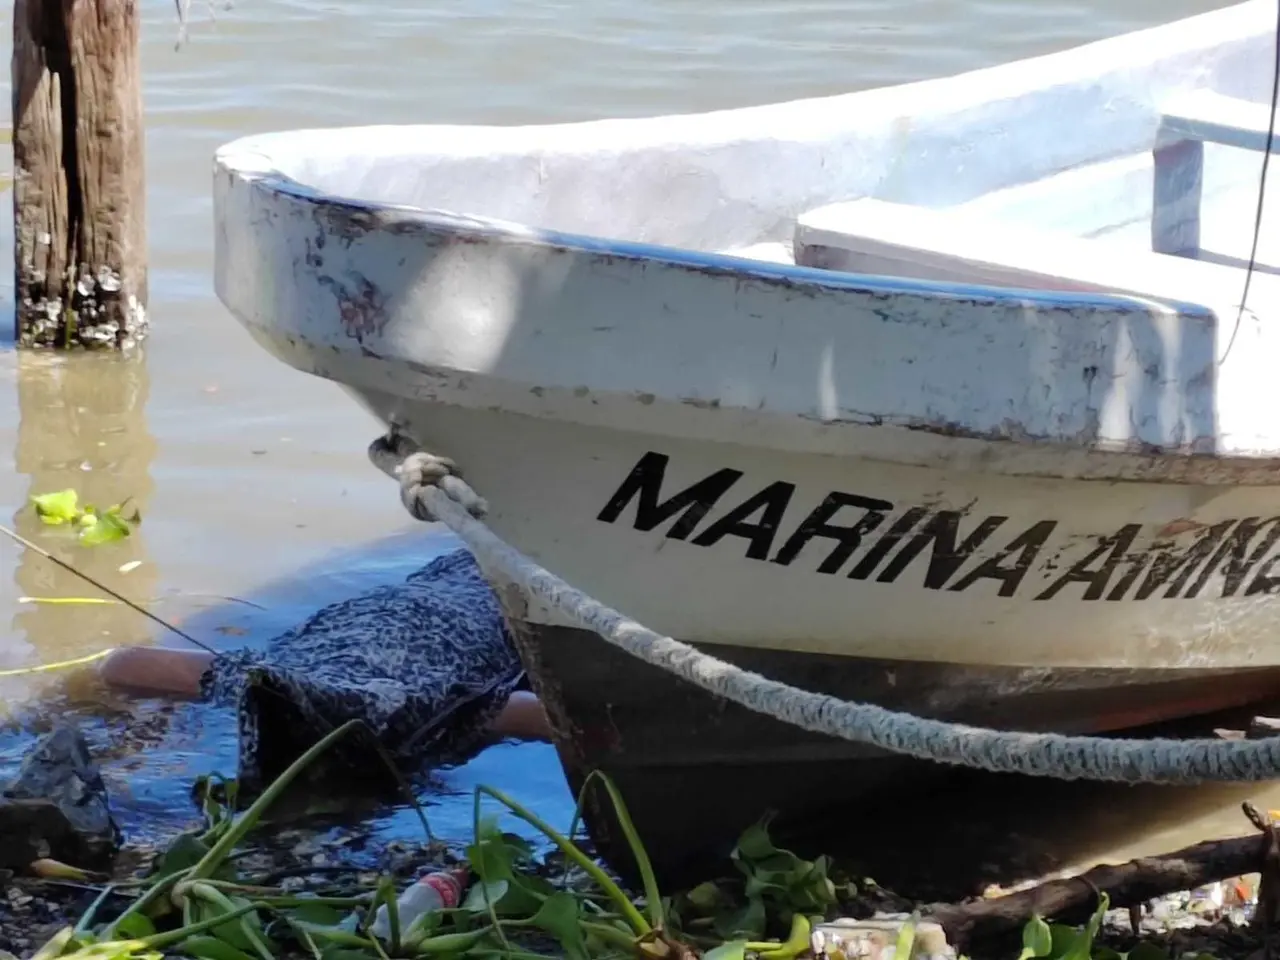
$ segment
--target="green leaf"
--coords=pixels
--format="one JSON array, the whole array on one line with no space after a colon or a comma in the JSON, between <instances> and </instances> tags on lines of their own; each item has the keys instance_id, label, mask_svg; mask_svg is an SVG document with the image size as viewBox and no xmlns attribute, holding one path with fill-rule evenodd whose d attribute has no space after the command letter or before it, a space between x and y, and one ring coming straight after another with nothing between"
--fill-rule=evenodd
<instances>
[{"instance_id":1,"label":"green leaf","mask_svg":"<svg viewBox=\"0 0 1280 960\"><path fill-rule=\"evenodd\" d=\"M142 913L135 913L124 917L116 927L117 936L122 939L138 939L156 934L156 928L152 920Z\"/></svg>"},{"instance_id":2,"label":"green leaf","mask_svg":"<svg viewBox=\"0 0 1280 960\"><path fill-rule=\"evenodd\" d=\"M703 913L709 913L726 898L717 883L710 881L706 881L690 890L685 897L693 907Z\"/></svg>"},{"instance_id":3,"label":"green leaf","mask_svg":"<svg viewBox=\"0 0 1280 960\"><path fill-rule=\"evenodd\" d=\"M556 937L563 947L569 960L586 960L588 955L579 921L579 907L577 899L566 891L561 891L548 898L529 922Z\"/></svg>"},{"instance_id":4,"label":"green leaf","mask_svg":"<svg viewBox=\"0 0 1280 960\"><path fill-rule=\"evenodd\" d=\"M233 919L207 930L208 934L246 952L252 951L253 947L251 942L239 925L237 920ZM190 898L190 923L198 923L219 917L228 912L219 905L198 899Z\"/></svg>"},{"instance_id":5,"label":"green leaf","mask_svg":"<svg viewBox=\"0 0 1280 960\"><path fill-rule=\"evenodd\" d=\"M59 525L73 522L82 514L78 507L78 494L73 488L30 497L38 516L43 522L50 525Z\"/></svg>"},{"instance_id":6,"label":"green leaf","mask_svg":"<svg viewBox=\"0 0 1280 960\"><path fill-rule=\"evenodd\" d=\"M1075 928L1062 924L1050 924L1051 938L1051 949L1048 956L1054 960L1060 960L1064 957L1068 956L1079 940L1083 939L1083 934Z\"/></svg>"},{"instance_id":7,"label":"green leaf","mask_svg":"<svg viewBox=\"0 0 1280 960\"><path fill-rule=\"evenodd\" d=\"M205 934L189 937L181 943L180 948L184 953L199 960L255 960L249 954L217 937Z\"/></svg>"},{"instance_id":8,"label":"green leaf","mask_svg":"<svg viewBox=\"0 0 1280 960\"><path fill-rule=\"evenodd\" d=\"M663 914L663 900L649 856L636 828L620 791L609 776L602 771L596 771L593 775L603 784L610 798L615 819L629 847L641 878L650 921L654 929L665 927L665 918Z\"/></svg>"},{"instance_id":9,"label":"green leaf","mask_svg":"<svg viewBox=\"0 0 1280 960\"><path fill-rule=\"evenodd\" d=\"M758 898L751 898L743 907L717 918L714 925L717 933L726 940L742 938L751 941L758 941L764 936L767 920L767 914L763 901Z\"/></svg>"},{"instance_id":10,"label":"green leaf","mask_svg":"<svg viewBox=\"0 0 1280 960\"><path fill-rule=\"evenodd\" d=\"M107 509L106 515L114 516L132 525L140 524L141 520L140 513L135 505L127 513L124 508L127 499L125 503L113 505Z\"/></svg>"},{"instance_id":11,"label":"green leaf","mask_svg":"<svg viewBox=\"0 0 1280 960\"><path fill-rule=\"evenodd\" d=\"M1018 960L1031 960L1031 958L1041 958L1050 956L1053 946L1052 934L1048 924L1038 914L1025 924L1022 933L1022 940L1023 948Z\"/></svg>"},{"instance_id":12,"label":"green leaf","mask_svg":"<svg viewBox=\"0 0 1280 960\"><path fill-rule=\"evenodd\" d=\"M761 821L748 828L740 837L736 846L730 855L733 860L749 860L756 861L763 860L778 852L769 837L766 824Z\"/></svg>"},{"instance_id":13,"label":"green leaf","mask_svg":"<svg viewBox=\"0 0 1280 960\"><path fill-rule=\"evenodd\" d=\"M247 953L256 953L255 939L262 939L262 926L256 912L249 912L212 928L209 933L228 944ZM238 896L222 896L211 892L207 900L205 896L191 897L191 914L193 922L211 920L248 905L250 901Z\"/></svg>"},{"instance_id":14,"label":"green leaf","mask_svg":"<svg viewBox=\"0 0 1280 960\"><path fill-rule=\"evenodd\" d=\"M768 909L784 915L793 912L824 915L837 898L837 888L828 875L830 867L830 858L820 857L812 861L804 860L791 851L779 848L769 839L767 818L749 827L741 836L731 855L735 865L744 876L744 893L747 898L760 898Z\"/></svg>"},{"instance_id":15,"label":"green leaf","mask_svg":"<svg viewBox=\"0 0 1280 960\"><path fill-rule=\"evenodd\" d=\"M370 908L375 914L385 908L389 932L389 942L393 951L398 951L402 941L403 929L399 911L398 896L395 880L391 875L383 873L377 880L373 901Z\"/></svg>"},{"instance_id":16,"label":"green leaf","mask_svg":"<svg viewBox=\"0 0 1280 960\"><path fill-rule=\"evenodd\" d=\"M704 960L745 960L746 940L736 940L723 943L702 955Z\"/></svg>"},{"instance_id":17,"label":"green leaf","mask_svg":"<svg viewBox=\"0 0 1280 960\"><path fill-rule=\"evenodd\" d=\"M513 863L528 862L533 860L535 852L533 845L519 835L511 832L504 832L500 835L502 842L506 845L512 856Z\"/></svg>"},{"instance_id":18,"label":"green leaf","mask_svg":"<svg viewBox=\"0 0 1280 960\"><path fill-rule=\"evenodd\" d=\"M95 545L118 541L128 537L132 533L128 523L116 514L107 513L97 516L96 521L83 526L78 539L86 545ZM87 513L86 517L93 516Z\"/></svg>"},{"instance_id":19,"label":"green leaf","mask_svg":"<svg viewBox=\"0 0 1280 960\"><path fill-rule=\"evenodd\" d=\"M517 874L514 865L522 855L521 847L509 843L497 827L497 818L490 816L482 819L478 832L479 841L467 846L465 852L472 869L485 882L491 885L506 881L508 888L499 901L493 901L495 911L504 915L528 915L539 908L544 897L535 895L532 891L546 885L533 878L527 878ZM477 911L486 911L481 891Z\"/></svg>"},{"instance_id":20,"label":"green leaf","mask_svg":"<svg viewBox=\"0 0 1280 960\"><path fill-rule=\"evenodd\" d=\"M401 943L402 947L412 952L412 948L417 944L440 933L440 929L444 922L445 915L436 911L428 911L418 915L406 928L401 931ZM451 918L454 922L455 932L465 932L469 926L465 914L453 914Z\"/></svg>"},{"instance_id":21,"label":"green leaf","mask_svg":"<svg viewBox=\"0 0 1280 960\"><path fill-rule=\"evenodd\" d=\"M74 937L74 927L68 926L60 930L33 955L32 960L48 960L52 958L61 956L69 946L73 945Z\"/></svg>"},{"instance_id":22,"label":"green leaf","mask_svg":"<svg viewBox=\"0 0 1280 960\"><path fill-rule=\"evenodd\" d=\"M894 956L896 960L910 960L914 949L916 936L917 918L914 916L901 927L895 942Z\"/></svg>"},{"instance_id":23,"label":"green leaf","mask_svg":"<svg viewBox=\"0 0 1280 960\"><path fill-rule=\"evenodd\" d=\"M474 913L487 913L489 903L497 906L507 894L511 885L509 881L505 879L486 882L478 882L472 885L461 905L461 909Z\"/></svg>"},{"instance_id":24,"label":"green leaf","mask_svg":"<svg viewBox=\"0 0 1280 960\"><path fill-rule=\"evenodd\" d=\"M194 866L209 852L209 847L205 844L193 833L183 833L176 837L165 851L156 860L153 872L154 879L160 879Z\"/></svg>"},{"instance_id":25,"label":"green leaf","mask_svg":"<svg viewBox=\"0 0 1280 960\"><path fill-rule=\"evenodd\" d=\"M292 919L296 919L315 926L336 926L343 920L343 915L337 908L325 903L310 903L300 902L286 909L286 915Z\"/></svg>"},{"instance_id":26,"label":"green leaf","mask_svg":"<svg viewBox=\"0 0 1280 960\"><path fill-rule=\"evenodd\" d=\"M373 940L337 926L320 926L309 924L303 920L290 920L290 925L299 930L304 931L314 939L332 945L373 949Z\"/></svg>"},{"instance_id":27,"label":"green leaf","mask_svg":"<svg viewBox=\"0 0 1280 960\"><path fill-rule=\"evenodd\" d=\"M1100 897L1099 905L1088 922L1084 930L1077 936L1064 956L1062 960L1092 960L1093 945L1109 906L1109 898L1104 892Z\"/></svg>"}]
</instances>

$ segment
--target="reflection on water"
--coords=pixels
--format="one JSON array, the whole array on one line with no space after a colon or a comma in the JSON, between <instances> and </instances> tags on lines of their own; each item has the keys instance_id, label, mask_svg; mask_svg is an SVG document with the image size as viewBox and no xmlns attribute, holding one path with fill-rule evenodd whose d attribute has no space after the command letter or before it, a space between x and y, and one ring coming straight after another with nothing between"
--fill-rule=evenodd
<instances>
[{"instance_id":1,"label":"reflection on water","mask_svg":"<svg viewBox=\"0 0 1280 960\"><path fill-rule=\"evenodd\" d=\"M103 376L78 376L78 367L53 356L19 355L16 390L19 416L14 456L15 471L27 478L28 497L69 488L78 491L80 502L104 508L127 501L147 516L153 487L149 471L157 446L144 421L149 386L142 363L113 358L101 365ZM42 659L66 660L107 647L147 641L150 631L147 621L125 606L17 604L11 625L14 636L44 639L39 652ZM111 550L87 549L76 542L73 529L50 530L25 503L12 512L12 526L23 536L42 540L53 553L109 587L142 600L150 599L158 586L155 565L148 562L145 525ZM24 596L36 598L103 596L33 551L24 550L15 572L15 584Z\"/></svg>"},{"instance_id":2,"label":"reflection on water","mask_svg":"<svg viewBox=\"0 0 1280 960\"><path fill-rule=\"evenodd\" d=\"M101 358L0 357L0 450L14 451L11 465L0 464L0 507L17 529L217 648L260 643L326 603L405 575L452 541L407 519L389 482L365 462L364 449L379 427L337 388L272 361L222 310L211 290L210 156L219 143L257 131L317 125L453 121L517 123L699 110L826 94L943 74L1047 51L1219 6L1218 0L1072 0L906 0L746 0L698 5L676 0L647 3L462 0L453 3L255 0L193 26L190 43L177 52L171 6L146 5L143 36L153 331L144 365ZM965 863L1022 862L1026 869L1174 848L1203 838L1244 832L1238 800L1253 794L1261 807L1280 807L1280 791L1243 788L1172 791L961 776L923 799L902 796L893 817L838 825L850 849L882 842L934 864L951 849ZM193 775L235 766L234 720L221 710L110 698L85 677L0 680L11 723L0 735L0 773L13 765L40 718L64 712L83 719L131 829L177 826L192 814L186 793ZM178 642L125 608L25 605L21 596L94 596L92 589L42 558L0 539L0 668L72 657L125 642ZM550 747L499 747L443 777L432 797L433 826L444 836L465 836L472 816L467 791L479 781L509 789L561 824L572 807ZM29 495L65 487L104 506L130 496L142 508L143 524L130 541L89 550L37 522L24 507ZM394 813L378 829L415 835L415 821ZM0 263L13 255L9 218L0 216ZM13 289L5 270L0 293Z\"/></svg>"}]
</instances>

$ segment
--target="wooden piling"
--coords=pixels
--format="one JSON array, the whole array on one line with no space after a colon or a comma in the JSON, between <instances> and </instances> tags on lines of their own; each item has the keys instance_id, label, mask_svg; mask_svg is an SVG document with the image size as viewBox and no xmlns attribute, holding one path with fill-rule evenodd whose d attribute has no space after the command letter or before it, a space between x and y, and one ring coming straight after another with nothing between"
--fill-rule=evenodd
<instances>
[{"instance_id":1,"label":"wooden piling","mask_svg":"<svg viewBox=\"0 0 1280 960\"><path fill-rule=\"evenodd\" d=\"M147 289L143 119L139 44L140 0L15 0L12 60L16 335L19 345L42 347L98 346L128 348L145 336Z\"/></svg>"}]
</instances>

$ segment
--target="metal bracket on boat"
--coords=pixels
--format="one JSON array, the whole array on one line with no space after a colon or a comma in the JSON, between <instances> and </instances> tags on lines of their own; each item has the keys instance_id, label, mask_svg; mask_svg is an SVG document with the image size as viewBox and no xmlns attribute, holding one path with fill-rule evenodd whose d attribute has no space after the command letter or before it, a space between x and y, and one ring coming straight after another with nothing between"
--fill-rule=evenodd
<instances>
[{"instance_id":1,"label":"metal bracket on boat","mask_svg":"<svg viewBox=\"0 0 1280 960\"><path fill-rule=\"evenodd\" d=\"M738 667L647 628L561 580L501 539L481 519L488 505L461 479L453 462L422 452L410 438L395 433L375 440L368 450L371 462L399 482L402 502L415 519L441 521L468 545L486 574L492 571L607 642L714 695L800 728L921 759L991 771L1072 780L1182 784L1213 782L1251 782L1280 779L1280 736L1240 740L1125 739L1000 731L935 720L802 690Z\"/></svg>"}]
</instances>

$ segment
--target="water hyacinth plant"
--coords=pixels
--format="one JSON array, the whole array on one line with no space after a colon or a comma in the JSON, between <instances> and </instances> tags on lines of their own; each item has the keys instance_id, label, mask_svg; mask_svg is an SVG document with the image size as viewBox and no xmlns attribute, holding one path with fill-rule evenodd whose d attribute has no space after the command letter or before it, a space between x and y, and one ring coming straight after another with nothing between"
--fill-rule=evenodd
<instances>
[{"instance_id":1,"label":"water hyacinth plant","mask_svg":"<svg viewBox=\"0 0 1280 960\"><path fill-rule=\"evenodd\" d=\"M133 528L141 519L136 509L131 509L127 501L101 510L90 504L80 506L77 492L72 488L31 497L31 501L37 515L44 524L52 526L67 526L77 531L77 537L81 543L91 546L118 541L129 536Z\"/></svg>"},{"instance_id":2,"label":"water hyacinth plant","mask_svg":"<svg viewBox=\"0 0 1280 960\"><path fill-rule=\"evenodd\" d=\"M234 853L271 807L315 758L362 723L352 721L336 729L301 756L244 811L236 813L236 783L216 778L219 790L204 789L204 828L177 838L156 860L148 877L134 888L109 884L75 925L63 929L34 955L35 960L155 960L178 956L202 960L282 960L294 957L321 960L386 960L415 957L501 960L791 960L812 954L812 927L839 909L840 887L830 876L828 859L805 860L772 844L765 821L747 830L730 857L737 875L669 897L662 895L648 857L615 784L600 773L591 778L604 787L636 861L644 892L634 898L573 840L578 817L564 834L500 791L482 785L475 790L473 836L463 855L474 879L459 906L399 922L396 885L389 875L352 896L316 896L258 883L238 871ZM1032 920L1025 928L1020 960L1166 960L1162 950L1141 945L1126 956L1095 944L1107 906L1105 895L1084 930ZM486 799L533 828L556 848L573 874L549 878L526 839L501 831L498 816L483 810ZM893 948L876 960L910 959L915 943L915 920L905 922ZM385 905L390 934L382 939L369 932L375 913ZM127 906L110 919L99 916L109 899L131 892ZM830 950L831 960L853 960Z\"/></svg>"}]
</instances>

